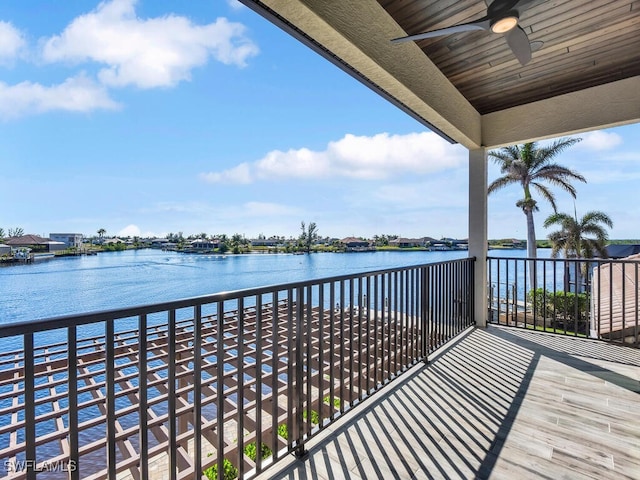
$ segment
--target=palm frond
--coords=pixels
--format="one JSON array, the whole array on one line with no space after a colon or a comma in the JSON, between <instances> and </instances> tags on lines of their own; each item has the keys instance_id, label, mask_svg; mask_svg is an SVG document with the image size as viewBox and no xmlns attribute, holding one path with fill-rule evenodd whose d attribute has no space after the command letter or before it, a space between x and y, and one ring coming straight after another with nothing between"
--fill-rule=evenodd
<instances>
[{"instance_id":1,"label":"palm frond","mask_svg":"<svg viewBox=\"0 0 640 480\"><path fill-rule=\"evenodd\" d=\"M534 187L540 194L552 207L555 213L557 211L557 207L555 197L547 187L537 182L533 182L532 184Z\"/></svg>"}]
</instances>

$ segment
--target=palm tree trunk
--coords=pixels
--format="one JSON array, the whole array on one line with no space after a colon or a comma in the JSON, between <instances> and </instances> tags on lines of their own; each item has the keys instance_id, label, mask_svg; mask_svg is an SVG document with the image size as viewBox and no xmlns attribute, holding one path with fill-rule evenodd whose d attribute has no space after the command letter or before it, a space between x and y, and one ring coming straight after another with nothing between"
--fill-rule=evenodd
<instances>
[{"instance_id":1,"label":"palm tree trunk","mask_svg":"<svg viewBox=\"0 0 640 480\"><path fill-rule=\"evenodd\" d=\"M532 210L528 209L525 212L527 223L527 256L534 259L537 258L537 248L534 222ZM530 291L536 288L535 264L537 263L533 260L529 262Z\"/></svg>"}]
</instances>

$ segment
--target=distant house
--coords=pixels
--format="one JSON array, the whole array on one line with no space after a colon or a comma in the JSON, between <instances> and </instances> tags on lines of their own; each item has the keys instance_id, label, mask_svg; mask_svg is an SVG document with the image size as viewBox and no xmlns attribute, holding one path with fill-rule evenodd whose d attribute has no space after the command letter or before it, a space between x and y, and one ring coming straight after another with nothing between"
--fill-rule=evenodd
<instances>
[{"instance_id":1,"label":"distant house","mask_svg":"<svg viewBox=\"0 0 640 480\"><path fill-rule=\"evenodd\" d=\"M53 252L63 250L67 247L64 242L54 241L49 238L41 237L37 235L30 234L17 237L13 237L6 240L5 243L14 249L23 248L29 248L34 252Z\"/></svg>"},{"instance_id":2,"label":"distant house","mask_svg":"<svg viewBox=\"0 0 640 480\"><path fill-rule=\"evenodd\" d=\"M640 297L640 283L638 283L638 272L640 266L630 262L640 262L640 253L622 259L631 263L604 263L594 269L591 284L591 303L599 308L592 308L591 325L591 336L599 335L604 338L623 340L627 343L637 343L640 339L640 333L637 329L636 322L639 306L637 302Z\"/></svg>"},{"instance_id":3,"label":"distant house","mask_svg":"<svg viewBox=\"0 0 640 480\"><path fill-rule=\"evenodd\" d=\"M280 240L271 238L272 239L251 239L250 242L252 247L274 247L280 244Z\"/></svg>"},{"instance_id":4,"label":"distant house","mask_svg":"<svg viewBox=\"0 0 640 480\"><path fill-rule=\"evenodd\" d=\"M78 233L51 233L49 238L53 241L63 242L67 248L81 248L83 243L83 235Z\"/></svg>"},{"instance_id":5,"label":"distant house","mask_svg":"<svg viewBox=\"0 0 640 480\"><path fill-rule=\"evenodd\" d=\"M117 237L113 237L113 238L106 239L101 243L104 245L116 244L121 243L125 243L125 241Z\"/></svg>"},{"instance_id":6,"label":"distant house","mask_svg":"<svg viewBox=\"0 0 640 480\"><path fill-rule=\"evenodd\" d=\"M216 240L211 240L202 238L198 238L190 242L190 249L195 251L199 251L212 250L219 247L219 242Z\"/></svg>"},{"instance_id":7,"label":"distant house","mask_svg":"<svg viewBox=\"0 0 640 480\"><path fill-rule=\"evenodd\" d=\"M526 241L519 240L514 238L515 239L508 239L502 242L501 246L504 248L522 249L526 248Z\"/></svg>"},{"instance_id":8,"label":"distant house","mask_svg":"<svg viewBox=\"0 0 640 480\"><path fill-rule=\"evenodd\" d=\"M151 245L150 243L151 248L164 248L170 243L168 239L164 238L155 238L151 240Z\"/></svg>"},{"instance_id":9,"label":"distant house","mask_svg":"<svg viewBox=\"0 0 640 480\"><path fill-rule=\"evenodd\" d=\"M341 240L341 242L345 247L346 252L355 252L368 251L375 250L375 247L371 245L370 241L360 239L353 237L348 237Z\"/></svg>"},{"instance_id":10,"label":"distant house","mask_svg":"<svg viewBox=\"0 0 640 480\"><path fill-rule=\"evenodd\" d=\"M628 257L634 255L640 254L640 244L611 244L606 246L607 256L612 259L619 259Z\"/></svg>"},{"instance_id":11,"label":"distant house","mask_svg":"<svg viewBox=\"0 0 640 480\"><path fill-rule=\"evenodd\" d=\"M432 239L430 237L414 238L408 238L400 237L393 240L389 241L389 245L396 246L400 248L426 247L430 245Z\"/></svg>"}]
</instances>

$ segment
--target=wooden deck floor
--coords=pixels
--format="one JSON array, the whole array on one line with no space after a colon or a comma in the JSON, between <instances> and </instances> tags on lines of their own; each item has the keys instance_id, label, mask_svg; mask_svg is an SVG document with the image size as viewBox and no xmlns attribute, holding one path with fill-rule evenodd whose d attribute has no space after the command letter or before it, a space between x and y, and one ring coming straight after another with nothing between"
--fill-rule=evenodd
<instances>
[{"instance_id":1,"label":"wooden deck floor","mask_svg":"<svg viewBox=\"0 0 640 480\"><path fill-rule=\"evenodd\" d=\"M472 331L434 358L428 366L419 366L342 418L309 443L309 454L303 461L292 458L274 466L258 478L305 479L365 478L530 479L640 479L640 350L616 346L594 341L497 327Z\"/></svg>"}]
</instances>

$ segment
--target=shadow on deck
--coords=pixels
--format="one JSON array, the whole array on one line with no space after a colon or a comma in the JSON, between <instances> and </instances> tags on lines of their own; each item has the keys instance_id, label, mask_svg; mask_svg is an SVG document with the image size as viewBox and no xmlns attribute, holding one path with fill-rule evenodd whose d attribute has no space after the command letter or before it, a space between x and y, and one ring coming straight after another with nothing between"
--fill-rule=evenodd
<instances>
[{"instance_id":1,"label":"shadow on deck","mask_svg":"<svg viewBox=\"0 0 640 480\"><path fill-rule=\"evenodd\" d=\"M493 326L470 331L432 360L428 366L420 366L363 403L362 408L348 414L308 443L309 453L302 461L292 457L268 470L259 478L303 479L362 478L494 478L498 479L547 478L587 478L610 479L639 478L640 465L640 350L612 345L596 341Z\"/></svg>"}]
</instances>

